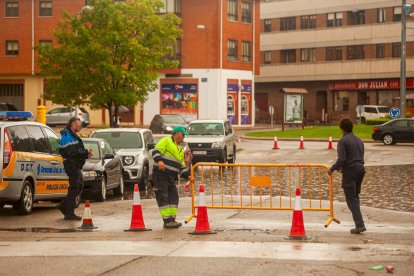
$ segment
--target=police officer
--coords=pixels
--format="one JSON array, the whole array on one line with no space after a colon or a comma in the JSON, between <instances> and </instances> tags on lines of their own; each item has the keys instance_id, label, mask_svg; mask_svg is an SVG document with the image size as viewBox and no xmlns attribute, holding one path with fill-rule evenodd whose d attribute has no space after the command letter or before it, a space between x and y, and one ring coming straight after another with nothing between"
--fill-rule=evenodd
<instances>
[{"instance_id":1,"label":"police officer","mask_svg":"<svg viewBox=\"0 0 414 276\"><path fill-rule=\"evenodd\" d=\"M364 145L360 138L353 134L353 124L351 120L346 118L340 121L340 129L342 130L343 136L338 143L337 150L338 154L338 158L335 164L330 169L327 174L331 175L336 169L342 173L342 187L344 191L347 205L351 212L356 226L355 228L349 231L353 234L358 234L367 230L366 229L361 212L359 195L361 191L361 185L365 174L364 163Z\"/></svg>"},{"instance_id":2,"label":"police officer","mask_svg":"<svg viewBox=\"0 0 414 276\"><path fill-rule=\"evenodd\" d=\"M158 204L161 216L164 222L164 228L179 228L183 224L176 222L176 217L178 208L179 198L176 182L180 174L182 178L189 179L189 170L186 166L184 160L184 150L181 146L185 135L187 135L187 132L184 127L178 126L173 129L173 133L171 137L164 137L159 141L152 152L152 156L154 160L153 181L155 187L157 204Z\"/></svg>"},{"instance_id":3,"label":"police officer","mask_svg":"<svg viewBox=\"0 0 414 276\"><path fill-rule=\"evenodd\" d=\"M81 122L79 118L74 117L69 120L67 127L61 132L61 137L59 151L64 160L64 167L66 172L69 177L69 186L66 198L62 201L58 207L64 216L64 220L81 220L82 218L76 215L74 211L76 207L76 198L81 192L83 183L82 168L85 163L85 160L92 156L92 150L86 150L82 141L77 134L81 129Z\"/></svg>"}]
</instances>

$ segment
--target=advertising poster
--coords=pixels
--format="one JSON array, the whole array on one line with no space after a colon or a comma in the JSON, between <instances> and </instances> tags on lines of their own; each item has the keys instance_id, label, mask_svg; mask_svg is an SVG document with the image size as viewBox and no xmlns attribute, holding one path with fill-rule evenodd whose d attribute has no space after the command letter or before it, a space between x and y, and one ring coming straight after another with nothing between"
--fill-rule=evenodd
<instances>
[{"instance_id":1,"label":"advertising poster","mask_svg":"<svg viewBox=\"0 0 414 276\"><path fill-rule=\"evenodd\" d=\"M250 125L251 123L251 84L244 84L242 85L241 106L241 124L244 125Z\"/></svg>"},{"instance_id":2,"label":"advertising poster","mask_svg":"<svg viewBox=\"0 0 414 276\"><path fill-rule=\"evenodd\" d=\"M237 120L238 112L237 114L238 105L237 98L238 88L238 84L234 84L228 83L227 86L227 117L230 122L233 126L237 124Z\"/></svg>"},{"instance_id":3,"label":"advertising poster","mask_svg":"<svg viewBox=\"0 0 414 276\"><path fill-rule=\"evenodd\" d=\"M285 94L285 102L284 100L285 105L284 110L285 108L284 117L285 123L300 123L302 122L303 114L303 95L301 94Z\"/></svg>"},{"instance_id":4,"label":"advertising poster","mask_svg":"<svg viewBox=\"0 0 414 276\"><path fill-rule=\"evenodd\" d=\"M198 89L197 84L161 84L161 99L162 103L161 108L161 114L179 114L186 119L193 120L197 119L198 115Z\"/></svg>"}]
</instances>

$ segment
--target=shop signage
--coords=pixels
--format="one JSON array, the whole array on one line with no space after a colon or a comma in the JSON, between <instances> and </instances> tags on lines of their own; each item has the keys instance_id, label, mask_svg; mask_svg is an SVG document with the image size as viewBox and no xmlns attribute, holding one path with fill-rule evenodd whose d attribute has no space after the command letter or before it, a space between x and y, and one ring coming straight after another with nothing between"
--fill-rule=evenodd
<instances>
[{"instance_id":1,"label":"shop signage","mask_svg":"<svg viewBox=\"0 0 414 276\"><path fill-rule=\"evenodd\" d=\"M392 89L399 89L400 87L400 81L398 80L375 80L373 81L365 81L345 82L341 82L331 83L329 86L329 90L369 90ZM407 88L414 88L414 80L407 80Z\"/></svg>"}]
</instances>

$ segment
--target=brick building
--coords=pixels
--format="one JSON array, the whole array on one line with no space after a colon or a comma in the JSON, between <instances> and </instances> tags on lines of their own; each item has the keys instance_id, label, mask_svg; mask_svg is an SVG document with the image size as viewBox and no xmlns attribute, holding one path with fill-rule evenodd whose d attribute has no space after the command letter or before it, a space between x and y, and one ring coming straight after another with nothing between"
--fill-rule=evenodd
<instances>
[{"instance_id":1,"label":"brick building","mask_svg":"<svg viewBox=\"0 0 414 276\"><path fill-rule=\"evenodd\" d=\"M190 118L209 118L213 119L229 117L234 124L249 125L254 124L254 89L253 85L254 77L259 71L259 38L260 34L259 13L260 4L258 0L163 0L165 7L160 13L170 12L175 13L182 18L183 35L176 45L176 54L180 61L180 68L161 71L158 80L159 88L151 93L146 103L130 107L130 113L122 117L122 122L132 125L149 124L154 115L160 113L178 113ZM37 101L43 94L44 86L43 79L38 75L37 58L33 46L42 43L56 44L51 33L61 17L62 11L67 11L73 15L78 14L85 5L86 0L0 0L0 102L9 102L21 109L36 112ZM106 112L100 111L90 111L92 125L109 124ZM47 106L48 110L55 106L48 102Z\"/></svg>"},{"instance_id":2,"label":"brick building","mask_svg":"<svg viewBox=\"0 0 414 276\"><path fill-rule=\"evenodd\" d=\"M298 99L303 96L303 110L307 111L309 121L321 121L323 112L328 114L329 121L336 121L345 116L356 117L356 106L364 104L398 106L401 43L401 1L393 0L380 1L372 0L349 1L335 0L320 0L313 1L303 0L281 1L276 0L261 0L261 41L260 76L256 77L256 121L269 121L268 105L275 105L277 121L281 121L285 110L283 103L286 99L281 92L284 88L288 90L287 95L296 95ZM412 18L408 16L407 31L407 77L408 109L413 108L414 90L414 38L412 30L414 26Z\"/></svg>"}]
</instances>

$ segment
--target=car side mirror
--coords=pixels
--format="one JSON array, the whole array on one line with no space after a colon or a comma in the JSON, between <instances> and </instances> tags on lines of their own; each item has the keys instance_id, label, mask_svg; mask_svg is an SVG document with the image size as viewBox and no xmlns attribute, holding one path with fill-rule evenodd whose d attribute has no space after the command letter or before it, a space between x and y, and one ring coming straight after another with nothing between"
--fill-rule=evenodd
<instances>
[{"instance_id":1,"label":"car side mirror","mask_svg":"<svg viewBox=\"0 0 414 276\"><path fill-rule=\"evenodd\" d=\"M105 153L104 159L114 159L115 157L115 155L111 153L107 153L106 155Z\"/></svg>"},{"instance_id":2,"label":"car side mirror","mask_svg":"<svg viewBox=\"0 0 414 276\"><path fill-rule=\"evenodd\" d=\"M147 146L147 150L151 150L154 149L156 144L154 143L148 143Z\"/></svg>"}]
</instances>

